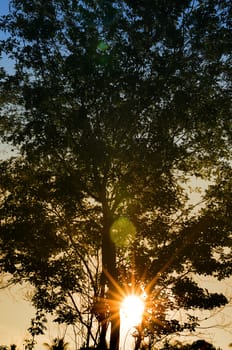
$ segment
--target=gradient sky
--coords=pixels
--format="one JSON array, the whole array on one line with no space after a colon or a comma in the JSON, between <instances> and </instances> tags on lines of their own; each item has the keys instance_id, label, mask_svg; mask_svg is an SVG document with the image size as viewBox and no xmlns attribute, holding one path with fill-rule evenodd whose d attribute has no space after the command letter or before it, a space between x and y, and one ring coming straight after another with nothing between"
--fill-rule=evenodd
<instances>
[{"instance_id":1,"label":"gradient sky","mask_svg":"<svg viewBox=\"0 0 232 350\"><path fill-rule=\"evenodd\" d=\"M28 335L27 329L30 325L31 318L34 317L35 310L26 299L27 289L22 286L18 286L7 289L0 289L0 345L5 345L16 344L19 349L23 349L23 341ZM204 322L203 326L211 328L202 329L202 333L209 334L209 337L201 335L201 338L212 342L214 346L223 348L223 350L229 350L229 344L232 343L232 306L231 304L225 307L224 312L215 313L215 316ZM212 280L202 281L205 285L205 287L212 291L220 291L221 289L225 290L228 297L232 298L232 282L230 278L224 283L219 284ZM37 349L42 349L43 342L51 343L51 340L58 336L62 336L63 329L56 326L49 326L47 334L43 337L38 338L38 342ZM0 15L6 14L8 10L8 0L0 0ZM5 158L7 149L0 144L0 158ZM11 63L3 56L0 63L6 67L10 67ZM71 344L72 338L65 340ZM0 39L4 37L0 31ZM185 340L181 338L180 341Z\"/></svg>"}]
</instances>

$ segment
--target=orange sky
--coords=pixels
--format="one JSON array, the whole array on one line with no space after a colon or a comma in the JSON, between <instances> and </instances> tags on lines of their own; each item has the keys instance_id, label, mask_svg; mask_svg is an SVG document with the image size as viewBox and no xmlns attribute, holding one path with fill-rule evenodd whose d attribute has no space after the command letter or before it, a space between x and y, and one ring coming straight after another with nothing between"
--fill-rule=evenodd
<instances>
[{"instance_id":1,"label":"orange sky","mask_svg":"<svg viewBox=\"0 0 232 350\"><path fill-rule=\"evenodd\" d=\"M16 344L19 350L23 350L24 339L29 336L27 330L30 325L31 318L34 317L34 310L26 299L27 291L26 287L18 286L14 286L7 289L0 290L0 345L5 345ZM225 350L231 350L228 344L232 343L232 304L226 306L223 312L213 312L215 315L207 321L201 324L205 327L212 326L218 326L201 330L202 334L197 337L203 339L204 339L212 343L215 347L219 347ZM64 330L65 329L60 326L48 324L48 330L45 336L41 336L37 338L36 350L47 349L41 345L45 342L50 344L55 337L63 336ZM216 292L224 290L227 296L232 296L232 286L231 279L223 283L216 283L212 280L208 282L201 280L205 287ZM69 343L71 350L75 349L71 335L67 333L65 341ZM182 337L177 340L190 343L196 339L192 338L184 338ZM210 316L210 312L206 312L206 316Z\"/></svg>"}]
</instances>

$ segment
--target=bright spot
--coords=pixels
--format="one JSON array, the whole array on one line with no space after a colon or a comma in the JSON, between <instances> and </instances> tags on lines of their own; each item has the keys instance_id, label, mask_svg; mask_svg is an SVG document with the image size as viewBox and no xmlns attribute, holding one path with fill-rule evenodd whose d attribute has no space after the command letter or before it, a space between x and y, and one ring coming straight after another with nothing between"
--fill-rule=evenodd
<instances>
[{"instance_id":1,"label":"bright spot","mask_svg":"<svg viewBox=\"0 0 232 350\"><path fill-rule=\"evenodd\" d=\"M124 247L128 246L133 239L134 239L136 232L135 226L133 224L127 217L120 217L113 223L110 229L110 233L111 239L116 245L117 246L121 248Z\"/></svg>"},{"instance_id":2,"label":"bright spot","mask_svg":"<svg viewBox=\"0 0 232 350\"><path fill-rule=\"evenodd\" d=\"M106 43L102 41L101 40L98 44L97 49L101 51L106 51L109 47L110 46Z\"/></svg>"},{"instance_id":3,"label":"bright spot","mask_svg":"<svg viewBox=\"0 0 232 350\"><path fill-rule=\"evenodd\" d=\"M145 305L143 300L140 296L134 295L129 295L122 301L121 308L121 313L122 323L128 328L139 325L142 321Z\"/></svg>"}]
</instances>

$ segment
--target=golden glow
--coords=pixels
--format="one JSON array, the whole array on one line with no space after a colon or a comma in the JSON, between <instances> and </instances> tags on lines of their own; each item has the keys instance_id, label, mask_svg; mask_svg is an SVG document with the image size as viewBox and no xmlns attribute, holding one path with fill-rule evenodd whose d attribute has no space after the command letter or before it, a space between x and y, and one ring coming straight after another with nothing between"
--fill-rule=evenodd
<instances>
[{"instance_id":1,"label":"golden glow","mask_svg":"<svg viewBox=\"0 0 232 350\"><path fill-rule=\"evenodd\" d=\"M144 313L145 305L144 301L142 297L134 294L133 294L126 296L121 305L121 316L123 324L125 324L128 328L131 327L139 325L142 321L143 313Z\"/></svg>"},{"instance_id":2,"label":"golden glow","mask_svg":"<svg viewBox=\"0 0 232 350\"><path fill-rule=\"evenodd\" d=\"M133 241L136 231L135 227L131 221L126 217L120 217L113 223L110 229L110 235L111 239L115 244L116 246L121 248L126 247L130 244L131 241Z\"/></svg>"}]
</instances>

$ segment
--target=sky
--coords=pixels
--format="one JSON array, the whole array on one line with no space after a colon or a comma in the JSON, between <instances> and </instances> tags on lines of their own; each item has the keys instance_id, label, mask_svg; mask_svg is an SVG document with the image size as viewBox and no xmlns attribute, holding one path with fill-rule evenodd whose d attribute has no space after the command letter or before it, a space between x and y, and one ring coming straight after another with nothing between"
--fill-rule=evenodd
<instances>
[{"instance_id":1,"label":"sky","mask_svg":"<svg viewBox=\"0 0 232 350\"><path fill-rule=\"evenodd\" d=\"M13 286L7 289L0 289L0 346L5 345L16 344L18 349L23 350L24 339L28 337L28 333L27 330L30 325L30 319L35 316L35 311L28 300L28 289L24 286ZM203 328L201 330L203 333L201 338L208 340L215 346L227 350L232 348L228 346L232 341L232 305L230 304L221 312L215 311L212 317L202 323ZM50 343L55 337L64 335L64 328L57 326L55 326L50 322L48 326L48 330L45 336L41 336L37 339L38 343L35 349L41 349L43 348L42 344L45 342ZM212 280L201 280L202 284L205 284L205 287L212 291L224 291L228 297L232 298L232 284L231 279L220 284ZM0 15L6 14L8 10L8 0L0 0ZM0 159L6 158L10 151L6 146L0 144ZM5 66L12 64L3 55L1 65L4 61ZM67 334L66 341L71 344L73 340L71 335ZM210 315L209 314L205 314L203 318ZM0 32L0 39L2 38L2 34ZM185 341L187 339L179 339Z\"/></svg>"},{"instance_id":2,"label":"sky","mask_svg":"<svg viewBox=\"0 0 232 350\"><path fill-rule=\"evenodd\" d=\"M0 14L3 15L1 14L6 14L8 11L9 1L7 0L0 0Z\"/></svg>"},{"instance_id":3,"label":"sky","mask_svg":"<svg viewBox=\"0 0 232 350\"><path fill-rule=\"evenodd\" d=\"M16 344L18 350L23 350L24 348L25 340L31 338L28 329L31 323L31 319L35 317L36 310L33 308L29 300L29 288L25 285L18 285L16 286L12 286L6 289L0 289L0 345L7 345ZM35 337L37 343L35 349L40 349L38 350L47 349L43 345L43 343L51 344L53 339L57 337L62 337L66 329L66 328L53 323L49 320L46 333L44 336ZM73 340L71 334L67 334L66 342L71 344ZM74 350L74 346L70 348Z\"/></svg>"},{"instance_id":4,"label":"sky","mask_svg":"<svg viewBox=\"0 0 232 350\"><path fill-rule=\"evenodd\" d=\"M33 316L33 310L30 305L25 299L24 292L21 286L17 288L12 288L0 290L0 345L6 345L15 344L22 349L23 344L23 340L27 334L26 331L30 324L30 320Z\"/></svg>"},{"instance_id":5,"label":"sky","mask_svg":"<svg viewBox=\"0 0 232 350\"><path fill-rule=\"evenodd\" d=\"M8 13L9 4L9 0L0 0L0 16L5 15ZM0 40L4 35L4 34L0 32Z\"/></svg>"},{"instance_id":6,"label":"sky","mask_svg":"<svg viewBox=\"0 0 232 350\"><path fill-rule=\"evenodd\" d=\"M13 63L9 58L7 58L5 54L3 54L0 59L0 65L5 67L9 72L12 71ZM0 0L0 16L5 15L8 13L9 1L10 0ZM7 36L1 30L0 33L0 40L4 39Z\"/></svg>"}]
</instances>

